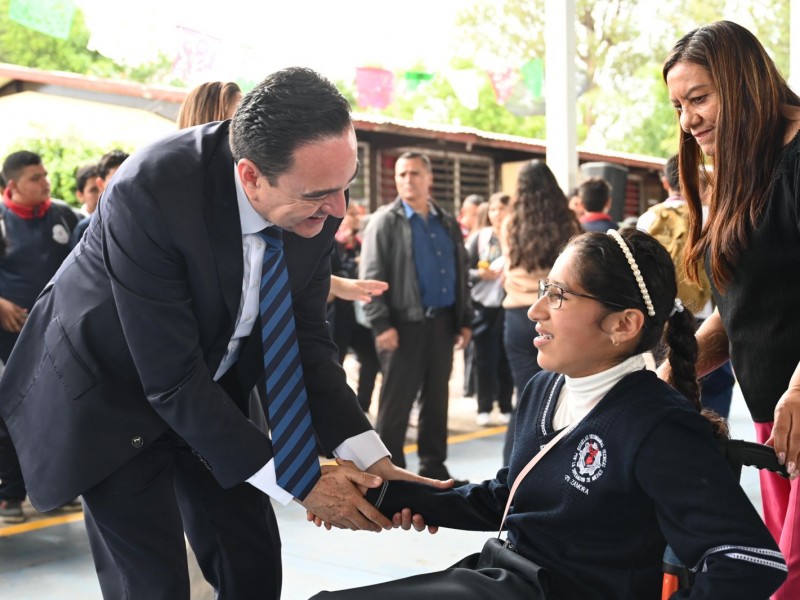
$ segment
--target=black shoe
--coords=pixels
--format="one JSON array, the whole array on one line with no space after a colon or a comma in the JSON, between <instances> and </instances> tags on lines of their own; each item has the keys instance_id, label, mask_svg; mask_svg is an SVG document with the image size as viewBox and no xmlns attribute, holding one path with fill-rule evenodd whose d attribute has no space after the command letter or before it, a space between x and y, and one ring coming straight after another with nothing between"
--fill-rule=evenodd
<instances>
[{"instance_id":1,"label":"black shoe","mask_svg":"<svg viewBox=\"0 0 800 600\"><path fill-rule=\"evenodd\" d=\"M8 524L15 524L24 522L27 518L22 509L22 501L10 499L7 499L0 501L0 520Z\"/></svg>"},{"instance_id":2,"label":"black shoe","mask_svg":"<svg viewBox=\"0 0 800 600\"><path fill-rule=\"evenodd\" d=\"M82 503L79 496L73 500L61 506L60 510L64 512L75 512L82 511L83 509Z\"/></svg>"}]
</instances>

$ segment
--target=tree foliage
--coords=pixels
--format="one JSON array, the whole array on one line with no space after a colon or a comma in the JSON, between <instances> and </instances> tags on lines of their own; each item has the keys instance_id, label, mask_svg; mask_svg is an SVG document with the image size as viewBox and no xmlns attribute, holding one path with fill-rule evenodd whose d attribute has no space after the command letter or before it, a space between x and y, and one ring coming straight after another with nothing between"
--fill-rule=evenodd
<instances>
[{"instance_id":1,"label":"tree foliage","mask_svg":"<svg viewBox=\"0 0 800 600\"><path fill-rule=\"evenodd\" d=\"M788 75L789 24L789 0L668 0L659 4L635 0L576 0L576 87L582 92L578 99L580 122L578 126L579 143L636 153L665 156L677 150L677 125L660 72L663 61L674 43L692 29L720 19L734 20L751 29L772 55L784 75ZM544 56L544 0L508 0L497 2L479 0L458 15L461 38L456 51L460 56L473 56L476 63L485 69L499 62L519 66L531 58ZM493 131L506 131L507 121L500 119L491 122Z\"/></svg>"},{"instance_id":2,"label":"tree foliage","mask_svg":"<svg viewBox=\"0 0 800 600\"><path fill-rule=\"evenodd\" d=\"M162 54L157 61L132 67L120 64L98 53L87 48L90 36L82 11L76 9L68 38L64 40L35 31L13 21L8 17L10 0L0 0L0 62L13 64L45 70L55 70L90 75L103 78L116 78L149 83L181 83L174 80L171 74L171 60Z\"/></svg>"},{"instance_id":3,"label":"tree foliage","mask_svg":"<svg viewBox=\"0 0 800 600\"><path fill-rule=\"evenodd\" d=\"M634 24L639 3L635 0L576 0L576 87L580 90L579 107L581 118L579 133L583 131L582 140L597 122L596 102L601 88L613 85L614 78L629 77L648 61L648 56L639 48L636 28ZM486 69L497 63L519 66L534 58L545 58L544 28L544 0L510 0L501 4L480 2L460 13L457 21L462 39L456 50L460 55L474 56L476 64Z\"/></svg>"}]
</instances>

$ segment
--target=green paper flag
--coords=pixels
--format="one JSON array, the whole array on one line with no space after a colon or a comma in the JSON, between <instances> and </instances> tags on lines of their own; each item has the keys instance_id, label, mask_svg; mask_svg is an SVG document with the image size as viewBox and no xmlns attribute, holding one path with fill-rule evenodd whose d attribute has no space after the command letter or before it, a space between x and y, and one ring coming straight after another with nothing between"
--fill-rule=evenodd
<instances>
[{"instance_id":1,"label":"green paper flag","mask_svg":"<svg viewBox=\"0 0 800 600\"><path fill-rule=\"evenodd\" d=\"M544 64L541 58L534 58L523 66L521 70L523 77L524 84L533 97L537 99L542 96L544 73Z\"/></svg>"},{"instance_id":2,"label":"green paper flag","mask_svg":"<svg viewBox=\"0 0 800 600\"><path fill-rule=\"evenodd\" d=\"M19 24L50 36L66 40L70 32L74 15L76 11L76 6L73 0L11 0L9 7L9 18Z\"/></svg>"},{"instance_id":3,"label":"green paper flag","mask_svg":"<svg viewBox=\"0 0 800 600\"><path fill-rule=\"evenodd\" d=\"M411 91L415 91L421 82L430 81L434 76L433 74L424 72L416 71L407 71L405 73L406 87Z\"/></svg>"}]
</instances>

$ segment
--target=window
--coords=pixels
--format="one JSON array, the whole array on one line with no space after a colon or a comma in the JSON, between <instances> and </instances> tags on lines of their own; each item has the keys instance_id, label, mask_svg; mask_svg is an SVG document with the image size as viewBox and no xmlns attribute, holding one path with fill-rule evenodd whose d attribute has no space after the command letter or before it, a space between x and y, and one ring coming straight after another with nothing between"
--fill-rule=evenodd
<instances>
[{"instance_id":1,"label":"window","mask_svg":"<svg viewBox=\"0 0 800 600\"><path fill-rule=\"evenodd\" d=\"M370 188L369 184L370 164L370 156L368 143L359 142L357 146L357 156L359 163L359 171L356 178L351 182L350 189L350 201L369 209L370 204Z\"/></svg>"},{"instance_id":2,"label":"window","mask_svg":"<svg viewBox=\"0 0 800 600\"><path fill-rule=\"evenodd\" d=\"M398 148L378 153L379 172L376 177L379 184L378 205L390 203L396 198L397 194L394 178L394 165L398 157L406 151L417 151L427 154L431 160L433 171L433 187L431 194L434 200L445 209L453 213L457 212L463 199L470 194L479 194L488 199L494 189L494 165L491 158L477 155L439 152L416 148Z\"/></svg>"}]
</instances>

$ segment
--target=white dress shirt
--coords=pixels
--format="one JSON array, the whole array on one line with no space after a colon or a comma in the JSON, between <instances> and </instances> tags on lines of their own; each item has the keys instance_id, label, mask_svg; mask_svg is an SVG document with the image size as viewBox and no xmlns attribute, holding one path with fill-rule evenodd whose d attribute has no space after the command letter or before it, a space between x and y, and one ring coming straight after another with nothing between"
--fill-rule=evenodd
<instances>
[{"instance_id":1,"label":"white dress shirt","mask_svg":"<svg viewBox=\"0 0 800 600\"><path fill-rule=\"evenodd\" d=\"M254 209L245 195L237 170L234 165L234 175L243 241L243 268L242 295L233 335L214 378L218 381L238 359L242 343L251 332L254 324L259 321L259 290L263 257L266 244L258 234L262 230L273 225ZM364 470L382 458L391 455L374 430L370 430L347 439L334 450L334 456L354 462L358 468ZM276 483L274 459L270 459L260 470L246 480L282 504L287 504L294 498Z\"/></svg>"}]
</instances>

